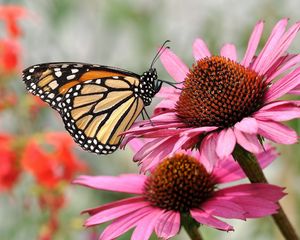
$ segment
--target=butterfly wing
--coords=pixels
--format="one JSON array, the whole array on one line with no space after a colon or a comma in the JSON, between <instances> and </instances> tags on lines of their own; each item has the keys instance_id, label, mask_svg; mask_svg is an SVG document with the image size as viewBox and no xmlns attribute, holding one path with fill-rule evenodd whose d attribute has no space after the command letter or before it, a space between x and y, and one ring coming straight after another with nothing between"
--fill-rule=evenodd
<instances>
[{"instance_id":1,"label":"butterfly wing","mask_svg":"<svg viewBox=\"0 0 300 240\"><path fill-rule=\"evenodd\" d=\"M62 111L61 115L65 124L66 128L73 137L75 141L81 145L85 149L100 154L108 154L117 149L122 139L120 133L127 130L131 126L142 110L144 106L143 100L135 95L132 85L126 80L131 77L124 77L120 76L118 79L106 78L88 81L77 85L69 89L62 103Z\"/></svg>"},{"instance_id":2,"label":"butterfly wing","mask_svg":"<svg viewBox=\"0 0 300 240\"><path fill-rule=\"evenodd\" d=\"M30 67L23 71L23 79L29 92L38 96L59 112L64 122L66 128L78 144L84 149L100 154L107 154L112 152L117 149L122 139L120 133L127 130L133 123L144 107L143 100L136 94L139 84L139 75L119 69L110 67L78 63L51 63L37 65Z\"/></svg>"},{"instance_id":3,"label":"butterfly wing","mask_svg":"<svg viewBox=\"0 0 300 240\"><path fill-rule=\"evenodd\" d=\"M46 63L32 66L28 68L23 71L23 81L25 82L27 90L33 94L38 96L56 110L59 111L61 110L61 100L68 90L70 88L80 83L93 79L117 76L131 76L139 79L139 75L128 71L116 68L105 66L93 64L80 63L64 62L53 63Z\"/></svg>"}]
</instances>

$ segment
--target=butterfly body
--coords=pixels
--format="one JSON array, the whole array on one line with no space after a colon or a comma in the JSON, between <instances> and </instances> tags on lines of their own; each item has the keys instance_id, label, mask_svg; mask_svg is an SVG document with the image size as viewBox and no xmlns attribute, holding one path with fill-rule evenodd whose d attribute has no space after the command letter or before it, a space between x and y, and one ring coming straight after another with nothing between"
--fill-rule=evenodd
<instances>
[{"instance_id":1,"label":"butterfly body","mask_svg":"<svg viewBox=\"0 0 300 240\"><path fill-rule=\"evenodd\" d=\"M59 63L48 63L31 66L23 71L23 79L29 92L39 97L60 113L67 130L78 144L84 149L99 154L109 154L116 150L122 139L120 134L130 128L145 106L150 105L153 97L160 89L162 82L157 79L156 69L152 68L140 75L135 73L117 68L106 66L81 63Z\"/></svg>"}]
</instances>

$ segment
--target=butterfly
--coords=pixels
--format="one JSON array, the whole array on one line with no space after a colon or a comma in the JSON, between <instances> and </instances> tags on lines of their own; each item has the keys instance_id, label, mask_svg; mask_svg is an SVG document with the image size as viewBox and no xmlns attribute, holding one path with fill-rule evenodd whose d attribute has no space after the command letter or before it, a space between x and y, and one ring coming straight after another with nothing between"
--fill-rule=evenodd
<instances>
[{"instance_id":1,"label":"butterfly","mask_svg":"<svg viewBox=\"0 0 300 240\"><path fill-rule=\"evenodd\" d=\"M39 97L57 111L58 111L65 125L66 129L77 143L85 150L99 154L109 154L115 151L121 143L123 137L119 134L129 129L146 106L150 105L153 97L160 90L163 81L158 79L156 70L153 65L163 51L166 41L162 46L154 58L149 69L140 75L132 72L114 67L92 64L73 62L59 62L45 63L31 66L23 71L23 79L29 92Z\"/></svg>"}]
</instances>

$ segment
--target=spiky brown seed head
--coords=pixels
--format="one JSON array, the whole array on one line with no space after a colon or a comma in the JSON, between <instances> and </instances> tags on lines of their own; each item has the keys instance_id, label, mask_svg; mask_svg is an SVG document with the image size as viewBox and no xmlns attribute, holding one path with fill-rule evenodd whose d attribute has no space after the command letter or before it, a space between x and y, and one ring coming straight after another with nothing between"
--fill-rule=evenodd
<instances>
[{"instance_id":1,"label":"spiky brown seed head","mask_svg":"<svg viewBox=\"0 0 300 240\"><path fill-rule=\"evenodd\" d=\"M254 71L241 65L238 63L222 56L213 56L201 59L194 64L187 76L184 83L184 87L178 100L176 106L176 112L178 117L188 125L192 127L211 126L215 126L223 128L227 128L242 120L244 117L248 117L260 109L264 102L264 98L268 85L264 79L264 77L259 75Z\"/></svg>"},{"instance_id":2,"label":"spiky brown seed head","mask_svg":"<svg viewBox=\"0 0 300 240\"><path fill-rule=\"evenodd\" d=\"M154 206L167 210L171 210L183 212L188 212L190 209L199 207L201 203L211 196L215 186L215 182L213 177L198 160L191 156L184 154L175 154L173 157L167 158L158 165L154 171L148 178L145 185L144 194L147 200Z\"/></svg>"}]
</instances>

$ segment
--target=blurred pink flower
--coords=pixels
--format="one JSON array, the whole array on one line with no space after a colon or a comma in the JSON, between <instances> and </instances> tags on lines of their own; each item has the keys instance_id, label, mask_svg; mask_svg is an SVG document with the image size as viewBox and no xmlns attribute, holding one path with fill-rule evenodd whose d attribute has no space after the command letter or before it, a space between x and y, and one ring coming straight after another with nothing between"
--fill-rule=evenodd
<instances>
[{"instance_id":1,"label":"blurred pink flower","mask_svg":"<svg viewBox=\"0 0 300 240\"><path fill-rule=\"evenodd\" d=\"M92 215L86 221L84 225L89 227L113 220L102 233L99 239L104 240L114 239L131 229L135 228L131 239L145 240L149 238L154 231L159 238L166 239L170 238L177 234L181 225L181 215L190 216L199 223L217 229L225 231L232 231L234 227L217 218L243 219L261 217L276 213L278 207L276 202L285 195L280 187L267 184L243 184L229 187L219 188L220 184L227 183L244 178L244 174L236 162L231 159L219 161L213 165L206 161L200 162L198 151L194 152L189 151L176 154L163 160L149 175L126 174L115 177L111 176L81 176L74 180L73 183L96 189L135 194L136 196L117 201L83 211ZM262 167L268 165L277 156L273 148L268 148L266 152L261 154L258 158Z\"/></svg>"},{"instance_id":2,"label":"blurred pink flower","mask_svg":"<svg viewBox=\"0 0 300 240\"><path fill-rule=\"evenodd\" d=\"M155 108L155 116L149 121L136 122L134 126L127 132L123 147L129 141L136 137L149 138L149 142L135 155L134 160L139 161L146 158L156 160L182 149L187 149L195 147L199 148L202 158L213 160L230 156L238 143L247 151L257 153L262 150L261 139L267 139L282 144L292 144L297 142L298 136L294 130L282 124L281 122L300 117L300 101L284 100L277 100L288 93L299 94L300 78L300 54L287 54L286 52L300 28L300 22L296 23L286 30L288 19L282 19L274 27L264 47L256 57L255 55L263 30L264 23L260 20L255 26L250 38L246 52L242 60L238 62L236 49L233 44L225 44L220 51L220 56L213 56L202 39L196 39L193 45L193 54L196 62L190 70L174 53L167 49L162 53L161 60L165 68L177 83L180 90L173 88L162 88L158 95L165 99Z\"/></svg>"}]
</instances>

